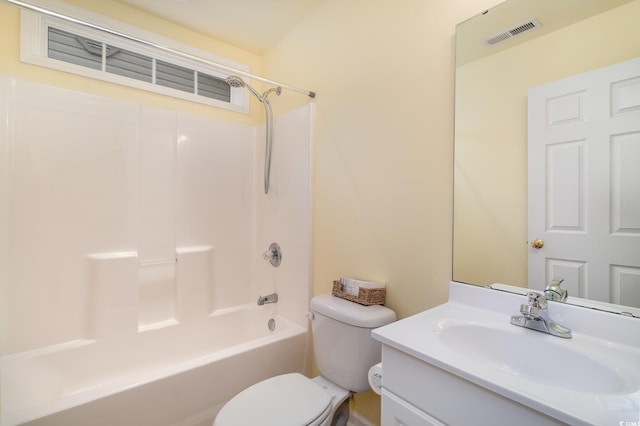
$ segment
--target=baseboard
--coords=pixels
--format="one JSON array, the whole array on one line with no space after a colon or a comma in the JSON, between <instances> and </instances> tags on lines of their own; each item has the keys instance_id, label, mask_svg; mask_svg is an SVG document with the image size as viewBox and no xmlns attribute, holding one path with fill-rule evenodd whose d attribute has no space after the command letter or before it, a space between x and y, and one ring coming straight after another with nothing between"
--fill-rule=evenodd
<instances>
[{"instance_id":1,"label":"baseboard","mask_svg":"<svg viewBox=\"0 0 640 426\"><path fill-rule=\"evenodd\" d=\"M357 412L351 411L347 425L348 426L376 426L371 422Z\"/></svg>"}]
</instances>

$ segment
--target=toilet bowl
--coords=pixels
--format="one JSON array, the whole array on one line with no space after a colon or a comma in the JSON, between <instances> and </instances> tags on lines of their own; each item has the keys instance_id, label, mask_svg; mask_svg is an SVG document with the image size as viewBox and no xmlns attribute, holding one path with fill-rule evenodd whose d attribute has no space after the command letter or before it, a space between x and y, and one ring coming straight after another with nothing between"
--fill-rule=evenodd
<instances>
[{"instance_id":1,"label":"toilet bowl","mask_svg":"<svg viewBox=\"0 0 640 426\"><path fill-rule=\"evenodd\" d=\"M258 383L242 391L226 404L218 414L214 422L214 426L236 426L245 425L278 426L292 425L301 426L345 426L348 419L348 399L350 392L340 388L321 377L310 379L298 373L291 373L273 377ZM340 407L342 412L338 413ZM345 406L347 411L345 416Z\"/></svg>"},{"instance_id":2,"label":"toilet bowl","mask_svg":"<svg viewBox=\"0 0 640 426\"><path fill-rule=\"evenodd\" d=\"M310 304L312 315L312 331L316 363L321 375L312 379L298 373L290 373L273 377L253 385L233 397L220 411L214 421L213 426L240 426L249 425L272 426L346 426L349 416L349 397L355 392L369 390L368 371L370 367L380 362L381 351L380 343L371 338L371 330L395 321L396 317L392 310L379 305L365 306L344 300L328 294L314 297Z\"/></svg>"}]
</instances>

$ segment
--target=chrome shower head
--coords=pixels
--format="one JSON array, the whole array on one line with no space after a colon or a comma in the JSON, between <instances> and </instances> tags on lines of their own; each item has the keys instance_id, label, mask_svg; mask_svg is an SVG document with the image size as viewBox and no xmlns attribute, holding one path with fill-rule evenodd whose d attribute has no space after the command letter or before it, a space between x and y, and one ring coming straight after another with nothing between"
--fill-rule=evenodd
<instances>
[{"instance_id":1,"label":"chrome shower head","mask_svg":"<svg viewBox=\"0 0 640 426\"><path fill-rule=\"evenodd\" d=\"M228 85L235 88L240 88L245 87L245 83L240 77L232 75L229 75L225 80Z\"/></svg>"},{"instance_id":2,"label":"chrome shower head","mask_svg":"<svg viewBox=\"0 0 640 426\"><path fill-rule=\"evenodd\" d=\"M230 75L224 80L228 85L234 88L247 88L259 101L263 102L262 96L254 89L243 80L239 77L234 75Z\"/></svg>"}]
</instances>

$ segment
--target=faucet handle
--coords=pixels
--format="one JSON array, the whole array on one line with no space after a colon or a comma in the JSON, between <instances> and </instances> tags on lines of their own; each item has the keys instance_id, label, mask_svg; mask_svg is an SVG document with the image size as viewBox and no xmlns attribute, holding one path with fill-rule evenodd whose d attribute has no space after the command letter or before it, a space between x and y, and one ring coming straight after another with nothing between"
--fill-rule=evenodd
<instances>
[{"instance_id":1,"label":"faucet handle","mask_svg":"<svg viewBox=\"0 0 640 426\"><path fill-rule=\"evenodd\" d=\"M532 306L531 304L521 304L520 309L521 314L523 314L527 319L532 320L539 317L539 313L540 309L536 306Z\"/></svg>"},{"instance_id":2,"label":"faucet handle","mask_svg":"<svg viewBox=\"0 0 640 426\"><path fill-rule=\"evenodd\" d=\"M528 304L521 304L520 311L527 319L532 320L540 318L540 311L544 310L547 306L547 302L546 298L542 295L538 293L534 292L527 292L528 300Z\"/></svg>"},{"instance_id":3,"label":"faucet handle","mask_svg":"<svg viewBox=\"0 0 640 426\"><path fill-rule=\"evenodd\" d=\"M263 258L271 263L272 266L277 267L279 266L282 260L282 252L279 244L274 242L270 244L268 250L263 253Z\"/></svg>"},{"instance_id":4,"label":"faucet handle","mask_svg":"<svg viewBox=\"0 0 640 426\"><path fill-rule=\"evenodd\" d=\"M544 293L548 300L561 301L565 301L568 296L568 292L566 288L561 288L561 283L565 280L562 278L555 278L546 286Z\"/></svg>"},{"instance_id":5,"label":"faucet handle","mask_svg":"<svg viewBox=\"0 0 640 426\"><path fill-rule=\"evenodd\" d=\"M545 309L547 305L547 300L544 295L534 292L528 292L527 294L528 298L528 302L530 306L535 307L541 309Z\"/></svg>"}]
</instances>

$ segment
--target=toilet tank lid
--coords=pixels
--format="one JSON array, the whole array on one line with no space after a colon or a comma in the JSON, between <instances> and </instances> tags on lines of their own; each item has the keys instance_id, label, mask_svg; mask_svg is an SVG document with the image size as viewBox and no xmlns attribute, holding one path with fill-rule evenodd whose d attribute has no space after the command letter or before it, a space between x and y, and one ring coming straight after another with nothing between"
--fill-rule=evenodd
<instances>
[{"instance_id":1,"label":"toilet tank lid","mask_svg":"<svg viewBox=\"0 0 640 426\"><path fill-rule=\"evenodd\" d=\"M310 308L314 312L347 324L364 328L376 328L390 323L396 321L396 316L394 311L381 305L374 305L366 306L362 305L336 297L330 294L323 294L312 298L310 304Z\"/></svg>"}]
</instances>

